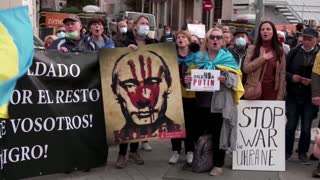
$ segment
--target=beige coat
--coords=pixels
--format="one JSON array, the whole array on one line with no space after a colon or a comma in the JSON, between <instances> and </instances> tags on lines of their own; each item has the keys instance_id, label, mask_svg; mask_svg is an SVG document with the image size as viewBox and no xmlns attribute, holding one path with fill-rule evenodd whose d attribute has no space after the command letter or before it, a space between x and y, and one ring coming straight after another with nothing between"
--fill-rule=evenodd
<instances>
[{"instance_id":1,"label":"beige coat","mask_svg":"<svg viewBox=\"0 0 320 180\"><path fill-rule=\"evenodd\" d=\"M258 57L255 59L251 61L251 59L254 53L254 45L253 45L248 48L248 49L246 57L244 61L243 68L243 72L248 75L247 78L247 82L251 84L254 84L258 83L261 74L264 66L263 66L266 61L263 57L262 54ZM281 58L279 63L279 61L278 60L276 66L275 85L274 90L278 91L276 100L283 100L285 92L285 88L286 70L286 63L285 54L284 52Z\"/></svg>"}]
</instances>

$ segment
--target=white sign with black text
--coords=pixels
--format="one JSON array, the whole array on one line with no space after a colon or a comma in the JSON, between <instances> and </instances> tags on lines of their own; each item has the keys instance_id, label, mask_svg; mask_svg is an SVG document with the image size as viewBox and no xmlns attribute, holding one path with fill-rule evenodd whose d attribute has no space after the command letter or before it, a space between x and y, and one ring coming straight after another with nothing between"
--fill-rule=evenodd
<instances>
[{"instance_id":1,"label":"white sign with black text","mask_svg":"<svg viewBox=\"0 0 320 180\"><path fill-rule=\"evenodd\" d=\"M250 170L273 171L285 171L285 125L286 121L285 112L285 101L240 101L238 108L237 138L236 151L233 152L233 169L238 170Z\"/></svg>"},{"instance_id":2,"label":"white sign with black text","mask_svg":"<svg viewBox=\"0 0 320 180\"><path fill-rule=\"evenodd\" d=\"M193 35L195 35L200 38L205 38L206 31L205 30L205 25L203 24L188 24L187 27L189 32Z\"/></svg>"},{"instance_id":3,"label":"white sign with black text","mask_svg":"<svg viewBox=\"0 0 320 180\"><path fill-rule=\"evenodd\" d=\"M218 78L220 75L220 70L208 70L192 69L191 72L192 82L191 80L190 87L189 91L200 91L211 92L215 91L220 90L220 82L218 79Z\"/></svg>"}]
</instances>

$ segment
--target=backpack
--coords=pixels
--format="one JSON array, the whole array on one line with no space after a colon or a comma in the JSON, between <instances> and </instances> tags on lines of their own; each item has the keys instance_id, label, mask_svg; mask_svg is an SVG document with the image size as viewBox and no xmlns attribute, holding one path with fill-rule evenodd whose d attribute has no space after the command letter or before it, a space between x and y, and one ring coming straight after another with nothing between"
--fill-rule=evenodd
<instances>
[{"instance_id":1,"label":"backpack","mask_svg":"<svg viewBox=\"0 0 320 180\"><path fill-rule=\"evenodd\" d=\"M207 172L211 170L213 166L213 151L212 144L213 146L212 139L212 135L206 134L202 135L202 137L201 135L196 144L194 155L192 163L192 171L195 172L199 173L202 172Z\"/></svg>"}]
</instances>

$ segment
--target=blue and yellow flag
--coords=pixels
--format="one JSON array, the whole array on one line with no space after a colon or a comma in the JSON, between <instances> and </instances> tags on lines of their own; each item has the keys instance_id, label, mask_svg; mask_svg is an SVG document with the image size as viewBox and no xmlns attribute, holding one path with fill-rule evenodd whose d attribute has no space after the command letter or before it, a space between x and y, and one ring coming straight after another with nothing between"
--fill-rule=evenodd
<instances>
[{"instance_id":1,"label":"blue and yellow flag","mask_svg":"<svg viewBox=\"0 0 320 180\"><path fill-rule=\"evenodd\" d=\"M28 11L28 8L25 6L0 11L0 118L8 118L8 104L17 81L20 77L24 75L32 63L34 50L33 39L33 33Z\"/></svg>"}]
</instances>

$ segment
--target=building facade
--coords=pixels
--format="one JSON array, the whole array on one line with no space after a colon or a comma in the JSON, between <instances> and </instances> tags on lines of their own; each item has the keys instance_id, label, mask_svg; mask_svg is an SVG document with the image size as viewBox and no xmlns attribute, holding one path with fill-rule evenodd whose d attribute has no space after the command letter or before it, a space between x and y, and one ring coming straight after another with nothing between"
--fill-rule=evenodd
<instances>
[{"instance_id":1,"label":"building facade","mask_svg":"<svg viewBox=\"0 0 320 180\"><path fill-rule=\"evenodd\" d=\"M153 0L152 7L152 12L155 16L158 23L158 34L162 34L164 24L165 25L171 25L174 31L180 30L189 20L197 20L201 23L210 25L207 28L213 27L213 23L222 17L222 5L225 0L212 0L213 8L209 11L204 11L203 6L204 1L208 0Z\"/></svg>"}]
</instances>

